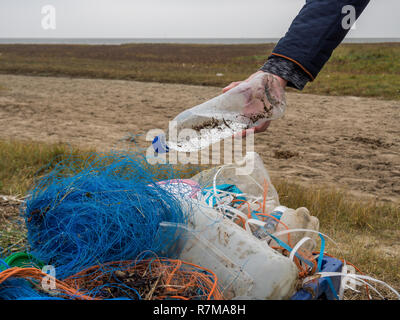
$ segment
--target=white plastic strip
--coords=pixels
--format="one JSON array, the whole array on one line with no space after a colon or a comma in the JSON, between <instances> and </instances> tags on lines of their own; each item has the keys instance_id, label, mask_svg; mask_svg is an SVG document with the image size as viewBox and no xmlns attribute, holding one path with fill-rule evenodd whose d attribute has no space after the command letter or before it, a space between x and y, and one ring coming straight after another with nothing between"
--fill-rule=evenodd
<instances>
[{"instance_id":1,"label":"white plastic strip","mask_svg":"<svg viewBox=\"0 0 400 320\"><path fill-rule=\"evenodd\" d=\"M310 240L314 243L314 246L316 246L316 241L309 237L305 237L298 241L297 243L293 248L289 256L289 258L292 262L296 253L304 243Z\"/></svg>"},{"instance_id":2,"label":"white plastic strip","mask_svg":"<svg viewBox=\"0 0 400 320\"><path fill-rule=\"evenodd\" d=\"M339 244L327 235L321 232L312 229L294 228L296 229L292 229L280 231L273 234L276 237L287 234L295 232L306 232L315 233L321 235L325 237L329 240L333 242L343 256L343 252L340 247ZM344 260L344 265L346 265L346 264Z\"/></svg>"},{"instance_id":3,"label":"white plastic strip","mask_svg":"<svg viewBox=\"0 0 400 320\"><path fill-rule=\"evenodd\" d=\"M278 236L288 234L294 232L309 232L318 234L323 236L329 240L333 243L334 243L340 252L343 257L344 255L344 254L338 243L327 235L321 232L311 229L298 228L296 229L292 229L280 231L273 234L273 235L277 237ZM345 268L346 270L347 266L346 262L343 258L343 268ZM339 299L341 299L340 295L339 294Z\"/></svg>"},{"instance_id":4,"label":"white plastic strip","mask_svg":"<svg viewBox=\"0 0 400 320\"><path fill-rule=\"evenodd\" d=\"M223 166L221 166L217 171L215 175L214 174L213 182L214 198L215 196L217 206L221 213L222 214L224 214L220 207L220 200L218 196L216 180L218 175L227 165Z\"/></svg>"},{"instance_id":5,"label":"white plastic strip","mask_svg":"<svg viewBox=\"0 0 400 320\"><path fill-rule=\"evenodd\" d=\"M260 221L261 220L252 219L248 219L248 223L251 224L257 225L263 227L266 225L266 222Z\"/></svg>"},{"instance_id":6,"label":"white plastic strip","mask_svg":"<svg viewBox=\"0 0 400 320\"><path fill-rule=\"evenodd\" d=\"M294 228L295 229L284 230L274 233L273 235L276 237L287 234L295 232L309 232L319 234L325 237L331 241L337 246L339 246L338 243L331 238L327 235L323 233L312 229Z\"/></svg>"},{"instance_id":7,"label":"white plastic strip","mask_svg":"<svg viewBox=\"0 0 400 320\"><path fill-rule=\"evenodd\" d=\"M349 281L348 278L346 281L346 277L342 277L341 282L341 284L339 292L339 297L341 301L343 298L345 289L351 289L351 290L359 293L360 291L355 288L356 286L360 286L364 284L364 283L361 282L353 278L352 277ZM341 272L343 273L350 274L355 274L355 270L352 266L350 270L348 265L344 265ZM346 282L351 281L351 285L346 284L348 283Z\"/></svg>"},{"instance_id":8,"label":"white plastic strip","mask_svg":"<svg viewBox=\"0 0 400 320\"><path fill-rule=\"evenodd\" d=\"M400 295L396 290L386 283L380 280L373 278L369 276L354 274L345 273L339 272L319 272L314 275L314 276L304 279L303 284L308 282L312 280L315 276L319 275L321 278L326 277L342 276L347 277L353 278L359 281L364 283L374 291L382 298L384 299L383 295L377 291L375 287L374 287L366 281L363 280L367 280L375 282L380 284L386 287L396 295L399 300L400 300Z\"/></svg>"}]
</instances>

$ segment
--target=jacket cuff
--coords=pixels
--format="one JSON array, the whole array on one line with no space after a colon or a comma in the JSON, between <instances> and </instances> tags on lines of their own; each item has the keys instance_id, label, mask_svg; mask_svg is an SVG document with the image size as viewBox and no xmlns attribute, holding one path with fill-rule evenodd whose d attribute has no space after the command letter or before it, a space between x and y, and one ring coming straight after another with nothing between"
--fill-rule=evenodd
<instances>
[{"instance_id":1,"label":"jacket cuff","mask_svg":"<svg viewBox=\"0 0 400 320\"><path fill-rule=\"evenodd\" d=\"M308 82L313 80L298 66L298 65L291 61L277 56L271 56L267 61L260 69L260 70L274 74L284 79L288 82L287 86L295 88L299 90L302 90Z\"/></svg>"}]
</instances>

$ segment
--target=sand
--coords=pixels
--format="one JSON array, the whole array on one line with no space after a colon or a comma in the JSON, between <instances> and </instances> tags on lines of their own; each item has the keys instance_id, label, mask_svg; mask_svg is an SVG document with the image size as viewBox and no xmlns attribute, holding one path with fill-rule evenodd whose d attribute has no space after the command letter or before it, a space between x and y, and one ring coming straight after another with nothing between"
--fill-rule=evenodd
<instances>
[{"instance_id":1,"label":"sand","mask_svg":"<svg viewBox=\"0 0 400 320\"><path fill-rule=\"evenodd\" d=\"M306 184L325 184L345 189L357 195L376 198L380 200L400 202L400 101L386 101L368 98L309 95L289 92L287 96L288 106L284 119L273 121L267 132L256 135L256 151L261 155L272 177L280 177ZM94 147L100 150L107 150L113 147L120 147L138 134L135 139L144 141L144 136L148 130L156 128L166 129L169 121L182 111L220 94L221 88L172 84L146 83L130 81L0 75L0 96L0 138L52 142L64 142L85 147Z\"/></svg>"}]
</instances>

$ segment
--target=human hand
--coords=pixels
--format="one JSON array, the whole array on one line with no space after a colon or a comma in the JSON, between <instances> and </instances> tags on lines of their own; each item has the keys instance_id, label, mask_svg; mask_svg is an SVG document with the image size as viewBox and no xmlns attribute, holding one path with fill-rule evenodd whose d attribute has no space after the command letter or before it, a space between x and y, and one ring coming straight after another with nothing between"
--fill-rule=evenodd
<instances>
[{"instance_id":1,"label":"human hand","mask_svg":"<svg viewBox=\"0 0 400 320\"><path fill-rule=\"evenodd\" d=\"M246 80L242 81L233 82L227 86L221 91L224 93L236 87L240 84L244 82L249 82L254 78L261 74L268 75L265 77L266 81L260 82L253 82L255 86L265 86L258 88L252 88L258 92L262 92L262 96L266 92L266 98L270 104L274 105L285 103L284 89L286 89L287 81L276 75L264 72L260 70L249 76ZM266 131L270 124L270 119L265 121L252 128L243 131L238 135L243 137L250 133L257 133ZM249 113L253 112L258 108L257 103L259 101L253 100L245 107Z\"/></svg>"}]
</instances>

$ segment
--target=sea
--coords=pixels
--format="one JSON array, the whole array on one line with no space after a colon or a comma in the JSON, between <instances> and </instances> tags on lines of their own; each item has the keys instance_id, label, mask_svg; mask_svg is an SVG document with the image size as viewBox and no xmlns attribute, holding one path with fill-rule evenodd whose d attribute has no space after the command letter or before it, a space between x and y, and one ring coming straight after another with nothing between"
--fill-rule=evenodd
<instances>
[{"instance_id":1,"label":"sea","mask_svg":"<svg viewBox=\"0 0 400 320\"><path fill-rule=\"evenodd\" d=\"M98 45L117 45L133 43L168 43L191 44L252 44L275 43L279 42L279 38L0 38L0 44L75 44ZM400 38L345 38L343 43L377 43L400 42Z\"/></svg>"}]
</instances>

